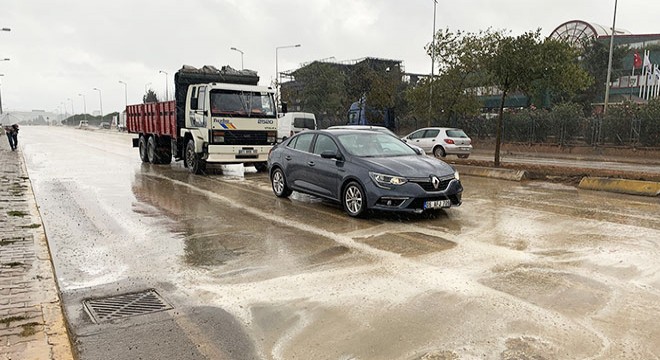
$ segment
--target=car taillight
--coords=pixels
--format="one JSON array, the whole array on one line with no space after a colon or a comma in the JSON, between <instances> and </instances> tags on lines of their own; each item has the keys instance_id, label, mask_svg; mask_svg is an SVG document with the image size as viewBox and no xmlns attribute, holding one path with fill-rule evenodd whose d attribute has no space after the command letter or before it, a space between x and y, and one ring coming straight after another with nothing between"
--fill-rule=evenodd
<instances>
[{"instance_id":1,"label":"car taillight","mask_svg":"<svg viewBox=\"0 0 660 360\"><path fill-rule=\"evenodd\" d=\"M448 144L455 144L454 140L450 139L444 139L444 141Z\"/></svg>"}]
</instances>

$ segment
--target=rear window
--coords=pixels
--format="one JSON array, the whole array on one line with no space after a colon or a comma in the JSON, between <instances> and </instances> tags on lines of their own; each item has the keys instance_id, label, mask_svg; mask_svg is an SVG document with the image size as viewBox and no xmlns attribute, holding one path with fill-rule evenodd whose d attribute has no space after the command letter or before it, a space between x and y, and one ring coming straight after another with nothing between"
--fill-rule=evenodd
<instances>
[{"instance_id":1,"label":"rear window","mask_svg":"<svg viewBox=\"0 0 660 360\"><path fill-rule=\"evenodd\" d=\"M310 118L294 118L293 125L296 128L310 129L314 130L315 128L315 124L314 119Z\"/></svg>"},{"instance_id":2,"label":"rear window","mask_svg":"<svg viewBox=\"0 0 660 360\"><path fill-rule=\"evenodd\" d=\"M453 138L468 138L468 136L461 130L447 130L446 132L448 137Z\"/></svg>"}]
</instances>

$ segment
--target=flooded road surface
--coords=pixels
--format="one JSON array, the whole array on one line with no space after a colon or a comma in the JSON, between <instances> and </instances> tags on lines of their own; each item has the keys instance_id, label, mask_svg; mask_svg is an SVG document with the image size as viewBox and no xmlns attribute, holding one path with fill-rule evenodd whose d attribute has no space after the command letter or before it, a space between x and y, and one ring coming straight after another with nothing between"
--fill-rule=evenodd
<instances>
[{"instance_id":1,"label":"flooded road surface","mask_svg":"<svg viewBox=\"0 0 660 360\"><path fill-rule=\"evenodd\" d=\"M367 219L349 219L338 205L296 193L289 200L274 197L266 175L241 166L227 167L207 176L192 176L179 163L163 166L141 164L128 134L27 126L21 133L23 150L47 232L65 308L81 359L608 359L660 359L660 203L658 199L577 190L567 186L537 182L519 183L464 176L464 206L426 215L373 214ZM82 305L83 300L146 290L153 289L171 306L170 310L95 324Z\"/></svg>"}]
</instances>

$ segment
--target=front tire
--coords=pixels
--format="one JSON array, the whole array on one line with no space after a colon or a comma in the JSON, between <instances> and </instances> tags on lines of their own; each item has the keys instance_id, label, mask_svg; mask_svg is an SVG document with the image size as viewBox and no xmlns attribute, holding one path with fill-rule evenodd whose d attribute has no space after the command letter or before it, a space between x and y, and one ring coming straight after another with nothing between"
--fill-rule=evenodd
<instances>
[{"instance_id":1,"label":"front tire","mask_svg":"<svg viewBox=\"0 0 660 360\"><path fill-rule=\"evenodd\" d=\"M194 140L189 140L186 147L186 162L188 166L189 171L194 174L203 174L206 169L206 161L202 159L202 155L195 152L195 147Z\"/></svg>"},{"instance_id":2,"label":"front tire","mask_svg":"<svg viewBox=\"0 0 660 360\"><path fill-rule=\"evenodd\" d=\"M287 185L285 177L283 171L279 168L275 168L271 175L271 183L274 194L278 197L285 198L291 195L292 191Z\"/></svg>"},{"instance_id":3,"label":"front tire","mask_svg":"<svg viewBox=\"0 0 660 360\"><path fill-rule=\"evenodd\" d=\"M139 139L138 144L139 150L139 154L141 161L145 163L149 162L147 147L147 141L144 136L140 136Z\"/></svg>"},{"instance_id":4,"label":"front tire","mask_svg":"<svg viewBox=\"0 0 660 360\"><path fill-rule=\"evenodd\" d=\"M358 217L363 215L366 210L367 199L364 191L359 183L352 181L346 185L342 194L342 205L345 211L349 216L354 217Z\"/></svg>"},{"instance_id":5,"label":"front tire","mask_svg":"<svg viewBox=\"0 0 660 360\"><path fill-rule=\"evenodd\" d=\"M436 158L444 158L446 155L446 153L442 146L437 146L433 149L433 153Z\"/></svg>"}]
</instances>

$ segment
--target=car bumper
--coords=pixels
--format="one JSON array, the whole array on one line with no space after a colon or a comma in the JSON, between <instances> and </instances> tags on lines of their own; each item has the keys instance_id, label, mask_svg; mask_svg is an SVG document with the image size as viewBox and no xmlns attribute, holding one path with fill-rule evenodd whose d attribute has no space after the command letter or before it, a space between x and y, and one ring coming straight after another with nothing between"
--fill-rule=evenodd
<instances>
[{"instance_id":1,"label":"car bumper","mask_svg":"<svg viewBox=\"0 0 660 360\"><path fill-rule=\"evenodd\" d=\"M446 154L451 155L468 155L471 153L472 149L472 145L455 145L451 146L446 146L444 147L445 151Z\"/></svg>"},{"instance_id":2,"label":"car bumper","mask_svg":"<svg viewBox=\"0 0 660 360\"><path fill-rule=\"evenodd\" d=\"M462 202L462 195L463 187L459 180L454 179L450 181L446 188L440 191L426 191L419 184L410 182L403 185L389 189L384 189L377 186L371 181L366 187L368 208L377 210L421 213L428 209L424 206L430 201L448 200L445 209L454 206L460 206Z\"/></svg>"}]
</instances>

